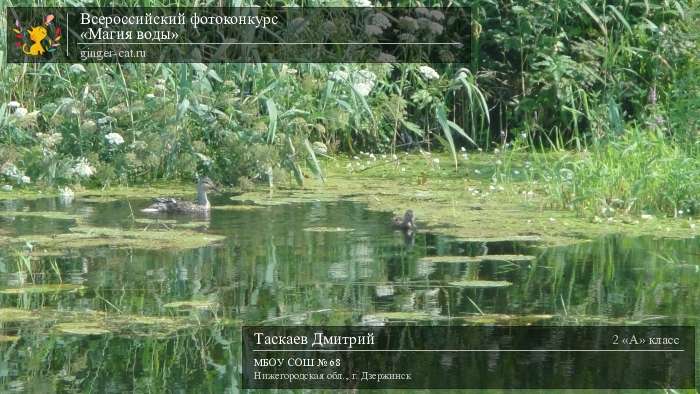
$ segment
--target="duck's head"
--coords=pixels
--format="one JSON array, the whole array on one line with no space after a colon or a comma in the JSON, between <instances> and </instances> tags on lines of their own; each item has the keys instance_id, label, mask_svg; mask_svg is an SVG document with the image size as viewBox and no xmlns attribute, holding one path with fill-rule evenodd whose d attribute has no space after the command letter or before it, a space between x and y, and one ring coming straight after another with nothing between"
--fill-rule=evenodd
<instances>
[{"instance_id":1,"label":"duck's head","mask_svg":"<svg viewBox=\"0 0 700 394\"><path fill-rule=\"evenodd\" d=\"M198 180L198 188L199 188L205 191L218 190L217 186L209 177L205 176L201 176Z\"/></svg>"}]
</instances>

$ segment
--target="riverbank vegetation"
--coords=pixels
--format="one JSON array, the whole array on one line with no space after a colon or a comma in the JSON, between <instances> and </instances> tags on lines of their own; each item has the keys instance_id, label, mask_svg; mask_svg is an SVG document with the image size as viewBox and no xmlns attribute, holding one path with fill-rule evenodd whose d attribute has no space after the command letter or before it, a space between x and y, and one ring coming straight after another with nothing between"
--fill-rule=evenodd
<instances>
[{"instance_id":1,"label":"riverbank vegetation","mask_svg":"<svg viewBox=\"0 0 700 394\"><path fill-rule=\"evenodd\" d=\"M698 47L698 3L690 1L608 3L596 0L547 4L527 2L467 2L472 8L472 56L470 64L248 64L238 65L170 64L88 64L4 65L0 70L0 182L4 192L37 189L70 193L73 189L150 183L163 180L189 182L198 173L206 173L221 182L239 188L304 186L311 177L322 178L339 157L349 157L351 162L397 159L407 151L423 159L423 152L445 152L446 156L434 156L430 165L441 168L440 174L427 172L424 177L479 178L479 163L469 163L472 155L492 154L486 187L509 187L546 196L547 206L602 220L622 214L645 218L650 216L693 217L700 208L700 101ZM404 177L399 164L390 177Z\"/></svg>"}]
</instances>

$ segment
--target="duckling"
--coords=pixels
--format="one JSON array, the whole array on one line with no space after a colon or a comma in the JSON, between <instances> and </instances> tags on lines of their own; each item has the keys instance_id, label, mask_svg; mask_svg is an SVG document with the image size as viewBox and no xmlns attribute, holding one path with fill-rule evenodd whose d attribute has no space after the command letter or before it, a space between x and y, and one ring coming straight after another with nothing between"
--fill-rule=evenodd
<instances>
[{"instance_id":1,"label":"duckling","mask_svg":"<svg viewBox=\"0 0 700 394\"><path fill-rule=\"evenodd\" d=\"M407 232L412 232L416 229L415 221L415 217L412 210L408 209L405 213L403 217L398 216L393 218L393 225L397 228Z\"/></svg>"},{"instance_id":2,"label":"duckling","mask_svg":"<svg viewBox=\"0 0 700 394\"><path fill-rule=\"evenodd\" d=\"M179 201L174 198L156 198L153 204L141 210L143 212L147 212L151 213L155 212L168 213L183 213L204 214L209 213L211 206L207 196L207 191L217 188L211 179L205 176L198 179L197 188L197 197L195 202L185 201Z\"/></svg>"}]
</instances>

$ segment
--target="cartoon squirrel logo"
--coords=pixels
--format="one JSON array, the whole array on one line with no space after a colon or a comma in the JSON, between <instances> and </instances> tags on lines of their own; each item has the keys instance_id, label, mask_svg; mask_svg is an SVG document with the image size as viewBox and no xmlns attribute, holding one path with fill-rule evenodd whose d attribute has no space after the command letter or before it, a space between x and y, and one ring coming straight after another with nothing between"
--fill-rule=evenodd
<instances>
[{"instance_id":1,"label":"cartoon squirrel logo","mask_svg":"<svg viewBox=\"0 0 700 394\"><path fill-rule=\"evenodd\" d=\"M52 24L54 17L53 15L47 15L43 20L43 24L27 28L25 33L22 28L20 23L17 19L14 30L16 40L15 45L24 54L34 57L38 57L43 56L47 53L52 53L60 46L61 34L61 28ZM53 31L53 38L49 35L50 31Z\"/></svg>"},{"instance_id":2,"label":"cartoon squirrel logo","mask_svg":"<svg viewBox=\"0 0 700 394\"><path fill-rule=\"evenodd\" d=\"M47 29L42 26L39 26L28 29L29 38L33 43L28 51L27 49L29 45L25 43L23 47L23 53L33 56L40 56L45 53L45 49L41 42L48 36Z\"/></svg>"}]
</instances>

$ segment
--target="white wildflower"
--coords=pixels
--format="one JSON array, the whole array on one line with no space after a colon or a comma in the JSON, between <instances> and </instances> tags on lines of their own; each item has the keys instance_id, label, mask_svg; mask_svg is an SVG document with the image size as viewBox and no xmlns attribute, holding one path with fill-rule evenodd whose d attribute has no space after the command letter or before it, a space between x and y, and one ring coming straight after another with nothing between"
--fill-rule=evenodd
<instances>
[{"instance_id":1,"label":"white wildflower","mask_svg":"<svg viewBox=\"0 0 700 394\"><path fill-rule=\"evenodd\" d=\"M398 36L400 42L417 42L416 38L414 35L406 33L403 33Z\"/></svg>"},{"instance_id":2,"label":"white wildflower","mask_svg":"<svg viewBox=\"0 0 700 394\"><path fill-rule=\"evenodd\" d=\"M77 74L85 73L86 71L85 67L81 64L74 64L69 67L69 71L72 73Z\"/></svg>"},{"instance_id":3,"label":"white wildflower","mask_svg":"<svg viewBox=\"0 0 700 394\"><path fill-rule=\"evenodd\" d=\"M399 19L399 26L403 29L411 31L415 31L419 29L418 23L415 19L411 17L404 16Z\"/></svg>"},{"instance_id":4,"label":"white wildflower","mask_svg":"<svg viewBox=\"0 0 700 394\"><path fill-rule=\"evenodd\" d=\"M440 11L436 10L432 10L430 13L430 18L431 16L434 20L439 21L444 20L444 14Z\"/></svg>"},{"instance_id":5,"label":"white wildflower","mask_svg":"<svg viewBox=\"0 0 700 394\"><path fill-rule=\"evenodd\" d=\"M328 151L328 147L324 143L319 141L315 141L312 145L312 148L315 154L327 155Z\"/></svg>"},{"instance_id":6,"label":"white wildflower","mask_svg":"<svg viewBox=\"0 0 700 394\"><path fill-rule=\"evenodd\" d=\"M438 23L434 22L431 22L428 24L428 28L432 34L438 35L442 34L444 29L442 25Z\"/></svg>"},{"instance_id":7,"label":"white wildflower","mask_svg":"<svg viewBox=\"0 0 700 394\"><path fill-rule=\"evenodd\" d=\"M21 118L25 117L28 113L28 111L26 108L22 107L17 107L19 108L16 108L13 114L16 117Z\"/></svg>"},{"instance_id":8,"label":"white wildflower","mask_svg":"<svg viewBox=\"0 0 700 394\"><path fill-rule=\"evenodd\" d=\"M418 7L416 8L415 9L415 14L421 16L428 16L430 15L430 11L427 8L423 7Z\"/></svg>"},{"instance_id":9,"label":"white wildflower","mask_svg":"<svg viewBox=\"0 0 700 394\"><path fill-rule=\"evenodd\" d=\"M105 137L109 144L117 146L123 144L124 140L122 136L119 133L113 132L106 135L105 136Z\"/></svg>"},{"instance_id":10,"label":"white wildflower","mask_svg":"<svg viewBox=\"0 0 700 394\"><path fill-rule=\"evenodd\" d=\"M396 57L390 54L383 52L377 56L377 61L383 63L392 63L396 62Z\"/></svg>"},{"instance_id":11,"label":"white wildflower","mask_svg":"<svg viewBox=\"0 0 700 394\"><path fill-rule=\"evenodd\" d=\"M109 123L115 121L115 118L114 118L110 116L106 116L97 120L97 124L102 125L108 124Z\"/></svg>"},{"instance_id":12,"label":"white wildflower","mask_svg":"<svg viewBox=\"0 0 700 394\"><path fill-rule=\"evenodd\" d=\"M2 175L3 175L10 178L16 178L20 177L20 172L18 168L13 164L9 163L2 166Z\"/></svg>"},{"instance_id":13,"label":"white wildflower","mask_svg":"<svg viewBox=\"0 0 700 394\"><path fill-rule=\"evenodd\" d=\"M31 182L31 178L28 176L24 175L20 177L20 182L18 183L25 184L30 184Z\"/></svg>"},{"instance_id":14,"label":"white wildflower","mask_svg":"<svg viewBox=\"0 0 700 394\"><path fill-rule=\"evenodd\" d=\"M154 99L155 97L155 95L153 93L149 93L145 95L145 98L148 99Z\"/></svg>"},{"instance_id":15,"label":"white wildflower","mask_svg":"<svg viewBox=\"0 0 700 394\"><path fill-rule=\"evenodd\" d=\"M85 120L87 121L83 122L81 126L80 126L82 131L89 133L93 132L97 130L97 126L95 121L91 120Z\"/></svg>"},{"instance_id":16,"label":"white wildflower","mask_svg":"<svg viewBox=\"0 0 700 394\"><path fill-rule=\"evenodd\" d=\"M370 36L378 36L382 34L383 33L383 29L379 26L375 25L369 25L365 26L365 33Z\"/></svg>"},{"instance_id":17,"label":"white wildflower","mask_svg":"<svg viewBox=\"0 0 700 394\"><path fill-rule=\"evenodd\" d=\"M80 158L76 163L73 168L73 172L80 177L90 177L95 173L95 169L89 162L86 158Z\"/></svg>"},{"instance_id":18,"label":"white wildflower","mask_svg":"<svg viewBox=\"0 0 700 394\"><path fill-rule=\"evenodd\" d=\"M7 108L11 109L15 109L21 107L21 105L19 102L15 101L11 101L7 103Z\"/></svg>"},{"instance_id":19,"label":"white wildflower","mask_svg":"<svg viewBox=\"0 0 700 394\"><path fill-rule=\"evenodd\" d=\"M63 197L69 197L67 196L73 197L74 195L74 191L68 187L62 187L58 189L59 195Z\"/></svg>"},{"instance_id":20,"label":"white wildflower","mask_svg":"<svg viewBox=\"0 0 700 394\"><path fill-rule=\"evenodd\" d=\"M373 24L380 27L384 29L391 27L391 23L384 13L376 13L372 18L372 24Z\"/></svg>"},{"instance_id":21,"label":"white wildflower","mask_svg":"<svg viewBox=\"0 0 700 394\"><path fill-rule=\"evenodd\" d=\"M346 71L342 70L338 70L331 72L329 75L329 79L336 82L344 82L348 79L349 75Z\"/></svg>"},{"instance_id":22,"label":"white wildflower","mask_svg":"<svg viewBox=\"0 0 700 394\"><path fill-rule=\"evenodd\" d=\"M429 80L439 79L439 74L432 68L428 66L419 66L419 71L424 79Z\"/></svg>"},{"instance_id":23,"label":"white wildflower","mask_svg":"<svg viewBox=\"0 0 700 394\"><path fill-rule=\"evenodd\" d=\"M368 96L372 90L375 84L376 78L375 74L368 70L361 70L353 74L353 87L356 92L360 95L364 97Z\"/></svg>"},{"instance_id":24,"label":"white wildflower","mask_svg":"<svg viewBox=\"0 0 700 394\"><path fill-rule=\"evenodd\" d=\"M463 145L460 149L461 152L465 152L466 150L466 149Z\"/></svg>"}]
</instances>

